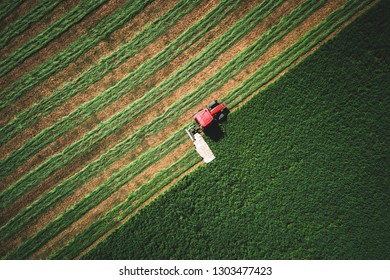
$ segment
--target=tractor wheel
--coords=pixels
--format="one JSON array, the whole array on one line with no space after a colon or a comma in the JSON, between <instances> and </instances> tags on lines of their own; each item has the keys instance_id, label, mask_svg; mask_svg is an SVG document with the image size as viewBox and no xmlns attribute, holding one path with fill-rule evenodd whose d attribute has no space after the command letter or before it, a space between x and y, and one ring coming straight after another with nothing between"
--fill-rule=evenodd
<instances>
[{"instance_id":1,"label":"tractor wheel","mask_svg":"<svg viewBox=\"0 0 390 280\"><path fill-rule=\"evenodd\" d=\"M209 110L211 110L218 105L218 102L215 100L211 102L208 106Z\"/></svg>"}]
</instances>

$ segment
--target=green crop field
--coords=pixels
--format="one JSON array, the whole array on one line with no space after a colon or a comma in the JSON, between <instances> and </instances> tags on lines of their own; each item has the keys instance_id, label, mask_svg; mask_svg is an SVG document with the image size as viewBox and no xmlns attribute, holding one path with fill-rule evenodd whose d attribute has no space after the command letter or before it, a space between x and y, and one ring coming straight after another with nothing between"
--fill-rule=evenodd
<instances>
[{"instance_id":1,"label":"green crop field","mask_svg":"<svg viewBox=\"0 0 390 280\"><path fill-rule=\"evenodd\" d=\"M389 163L390 99L389 93L390 83L389 35L379 31L390 30L388 15L389 4L383 3L351 25L302 63L231 115L223 130L226 137L212 145L218 160L188 175L154 203L142 211L89 253L84 258L111 259L285 259L389 259L390 243L388 237L390 218L390 182L388 174Z\"/></svg>"},{"instance_id":2,"label":"green crop field","mask_svg":"<svg viewBox=\"0 0 390 280\"><path fill-rule=\"evenodd\" d=\"M26 1L3 1L0 5L0 117L0 256L4 259L157 258L386 258L385 228L388 223L388 194L385 173L388 151L384 143L387 131L379 117L385 119L388 83L388 38L375 30L389 28L385 16L386 2L348 0L332 1L302 0L212 1L200 0L74 1L73 7L63 10L60 1L42 1L34 4ZM226 102L231 112L223 126L224 137L218 142L207 140L217 156L214 162L199 167L201 160L184 131L191 123L191 115L214 98ZM319 46L342 30L340 34L324 46ZM360 203L377 207L361 208ZM52 23L41 19L55 17ZM118 247L106 248L113 241ZM367 229L379 228L374 234Z\"/></svg>"}]
</instances>

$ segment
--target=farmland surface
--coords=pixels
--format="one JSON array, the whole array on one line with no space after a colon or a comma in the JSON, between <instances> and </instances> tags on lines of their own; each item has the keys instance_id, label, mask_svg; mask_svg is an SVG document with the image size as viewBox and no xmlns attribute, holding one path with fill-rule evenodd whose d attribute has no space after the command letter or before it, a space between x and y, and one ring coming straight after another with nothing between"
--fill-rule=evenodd
<instances>
[{"instance_id":1,"label":"farmland surface","mask_svg":"<svg viewBox=\"0 0 390 280\"><path fill-rule=\"evenodd\" d=\"M252 1L160 0L41 1L3 1L0 5L0 46L1 50L0 73L0 257L12 259L78 258L105 239L112 231L184 175L198 166L200 161L183 131L189 124L192 114L211 100L216 99L227 102L232 112L250 97L277 79L376 3L375 1L340 0L334 1L294 0Z\"/></svg>"},{"instance_id":2,"label":"farmland surface","mask_svg":"<svg viewBox=\"0 0 390 280\"><path fill-rule=\"evenodd\" d=\"M390 113L390 75L389 36L390 24L388 16L390 5L382 2L346 28L307 59L231 114L222 129L226 136L217 143L210 142L218 160L200 168L185 177L157 200L142 210L84 257L88 259L322 259L389 259L390 189L389 167Z\"/></svg>"}]
</instances>

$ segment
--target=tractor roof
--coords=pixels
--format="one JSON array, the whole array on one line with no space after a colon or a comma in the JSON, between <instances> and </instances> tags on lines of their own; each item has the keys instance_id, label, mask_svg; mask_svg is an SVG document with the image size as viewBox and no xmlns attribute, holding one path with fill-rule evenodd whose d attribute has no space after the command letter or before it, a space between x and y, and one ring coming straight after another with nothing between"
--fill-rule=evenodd
<instances>
[{"instance_id":1,"label":"tractor roof","mask_svg":"<svg viewBox=\"0 0 390 280\"><path fill-rule=\"evenodd\" d=\"M195 116L193 117L202 127L206 127L213 121L213 117L212 115L208 109L204 109L195 114Z\"/></svg>"}]
</instances>

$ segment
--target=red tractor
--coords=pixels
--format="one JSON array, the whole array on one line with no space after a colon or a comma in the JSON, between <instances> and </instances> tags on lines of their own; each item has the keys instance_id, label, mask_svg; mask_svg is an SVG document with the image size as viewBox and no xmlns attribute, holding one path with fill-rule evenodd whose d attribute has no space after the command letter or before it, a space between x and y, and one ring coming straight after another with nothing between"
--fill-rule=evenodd
<instances>
[{"instance_id":1,"label":"red tractor","mask_svg":"<svg viewBox=\"0 0 390 280\"><path fill-rule=\"evenodd\" d=\"M196 128L200 128L202 130L203 130L210 126L214 123L222 120L225 118L225 114L223 112L226 107L225 103L220 104L216 101L214 100L206 108L199 111L193 116L193 118L196 122L198 125L198 127L195 127L194 130L199 130Z\"/></svg>"}]
</instances>

